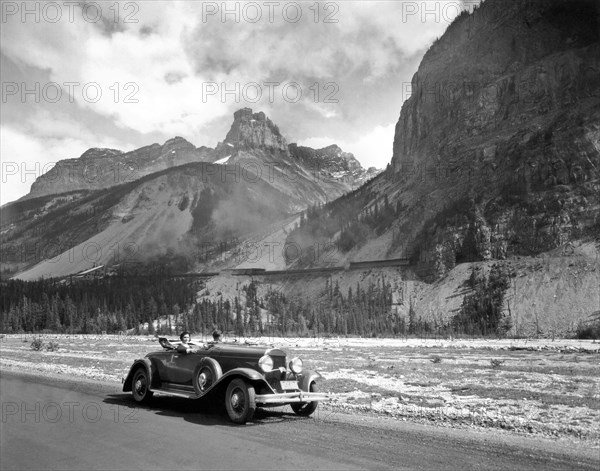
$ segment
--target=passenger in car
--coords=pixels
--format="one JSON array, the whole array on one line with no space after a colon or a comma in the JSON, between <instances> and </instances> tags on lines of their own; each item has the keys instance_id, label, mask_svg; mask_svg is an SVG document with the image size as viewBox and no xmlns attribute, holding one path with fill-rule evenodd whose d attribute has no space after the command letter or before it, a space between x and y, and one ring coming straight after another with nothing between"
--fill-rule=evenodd
<instances>
[{"instance_id":1,"label":"passenger in car","mask_svg":"<svg viewBox=\"0 0 600 471\"><path fill-rule=\"evenodd\" d=\"M194 353L199 352L200 348L196 346L190 345L191 338L191 334L185 330L180 336L181 344L177 346L177 352L182 353Z\"/></svg>"}]
</instances>

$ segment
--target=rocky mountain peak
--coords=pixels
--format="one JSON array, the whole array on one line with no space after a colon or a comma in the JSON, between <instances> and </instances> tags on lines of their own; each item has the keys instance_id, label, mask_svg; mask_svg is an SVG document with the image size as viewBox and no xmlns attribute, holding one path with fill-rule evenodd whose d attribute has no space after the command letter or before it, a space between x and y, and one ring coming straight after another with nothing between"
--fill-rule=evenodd
<instances>
[{"instance_id":1,"label":"rocky mountain peak","mask_svg":"<svg viewBox=\"0 0 600 471\"><path fill-rule=\"evenodd\" d=\"M336 144L335 144L316 150L321 156L321 158L330 161L332 164L337 165L349 171L353 172L363 170L362 166L352 153L345 152Z\"/></svg>"},{"instance_id":2,"label":"rocky mountain peak","mask_svg":"<svg viewBox=\"0 0 600 471\"><path fill-rule=\"evenodd\" d=\"M182 137L177 136L166 141L163 145L163 150L191 149L195 149L194 145Z\"/></svg>"},{"instance_id":3,"label":"rocky mountain peak","mask_svg":"<svg viewBox=\"0 0 600 471\"><path fill-rule=\"evenodd\" d=\"M108 157L114 157L124 153L121 150L108 148L90 148L81 155L79 158L83 160L100 159Z\"/></svg>"},{"instance_id":4,"label":"rocky mountain peak","mask_svg":"<svg viewBox=\"0 0 600 471\"><path fill-rule=\"evenodd\" d=\"M220 143L217 148L218 154L226 153L231 154L232 150L245 150L259 148L278 151L287 153L287 143L285 139L281 134L278 127L262 112L253 113L253 110L249 108L244 108L234 112L234 120L224 142Z\"/></svg>"},{"instance_id":5,"label":"rocky mountain peak","mask_svg":"<svg viewBox=\"0 0 600 471\"><path fill-rule=\"evenodd\" d=\"M320 149L315 149L303 146L299 146L295 143L291 143L289 147L290 152L293 157L311 168L318 168L332 173L339 172L348 172L355 173L364 171L361 165L352 153L344 152L336 143Z\"/></svg>"}]
</instances>

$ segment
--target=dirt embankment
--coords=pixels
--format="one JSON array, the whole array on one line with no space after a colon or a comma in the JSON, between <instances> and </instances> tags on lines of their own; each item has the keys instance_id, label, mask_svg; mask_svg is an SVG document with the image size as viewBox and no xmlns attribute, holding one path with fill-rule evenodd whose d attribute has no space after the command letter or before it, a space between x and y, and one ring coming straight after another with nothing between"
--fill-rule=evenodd
<instances>
[{"instance_id":1,"label":"dirt embankment","mask_svg":"<svg viewBox=\"0 0 600 471\"><path fill-rule=\"evenodd\" d=\"M264 298L270 290L282 292L290 299L297 298L318 302L321 297L326 298L325 287L337 285L345 297L350 289L355 292L358 283L363 290L371 284L390 283L392 291L392 312L403 318L408 326L408 316L411 303L417 317L436 325L447 325L459 310L465 296L471 292L468 283L473 268L488 273L493 264L502 264L510 275L510 284L504 295L503 314L512 318L512 328L508 336L556 338L572 336L580 324L587 322L593 313L600 311L600 252L594 243L589 242L574 246L566 246L538 257L527 257L511 260L466 263L458 265L442 279L432 284L421 282L411 267L386 267L361 270L345 270L324 275L237 276L221 275L207 281L207 290L199 293L200 298L207 296L213 301L238 298L243 304L245 300L244 288L254 281L257 286L258 296Z\"/></svg>"},{"instance_id":2,"label":"dirt embankment","mask_svg":"<svg viewBox=\"0 0 600 471\"><path fill-rule=\"evenodd\" d=\"M413 295L415 313L424 319L430 321L447 322L460 308L465 295L469 294L468 280L473 268L488 271L493 264L502 264L510 274L510 285L505 294L503 309L504 315L512 317L512 329L508 335L523 337L537 337L556 338L573 335L580 323L585 323L593 313L600 311L600 252L594 243L589 242L575 246L565 246L537 257L526 257L514 260L496 261L460 264L443 279L433 285L417 284Z\"/></svg>"}]
</instances>

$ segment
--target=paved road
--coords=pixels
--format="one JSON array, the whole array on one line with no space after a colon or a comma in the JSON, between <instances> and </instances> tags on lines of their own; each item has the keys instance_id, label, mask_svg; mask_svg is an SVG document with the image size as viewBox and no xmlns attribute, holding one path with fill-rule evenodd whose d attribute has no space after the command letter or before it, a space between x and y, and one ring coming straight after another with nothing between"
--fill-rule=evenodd
<instances>
[{"instance_id":1,"label":"paved road","mask_svg":"<svg viewBox=\"0 0 600 471\"><path fill-rule=\"evenodd\" d=\"M598 463L596 450L573 448L545 440L477 433L393 421L354 417L320 412L317 417L308 419L295 417L289 408L273 409L258 413L254 423L241 426L229 425L225 411L197 401L156 396L150 408L139 408L115 385L63 382L2 372L0 376L0 396L2 407L0 470L25 469L131 470L272 469L461 469L540 469L595 469Z\"/></svg>"}]
</instances>

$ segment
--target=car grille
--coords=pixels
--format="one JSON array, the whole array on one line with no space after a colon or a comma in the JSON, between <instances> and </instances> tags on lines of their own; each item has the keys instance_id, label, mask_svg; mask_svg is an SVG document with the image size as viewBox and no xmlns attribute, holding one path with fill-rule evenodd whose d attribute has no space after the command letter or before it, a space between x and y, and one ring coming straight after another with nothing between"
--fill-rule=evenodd
<instances>
[{"instance_id":1,"label":"car grille","mask_svg":"<svg viewBox=\"0 0 600 471\"><path fill-rule=\"evenodd\" d=\"M273 369L278 369L276 368L282 367L287 368L286 361L286 357L284 356L271 356L273 360Z\"/></svg>"}]
</instances>

